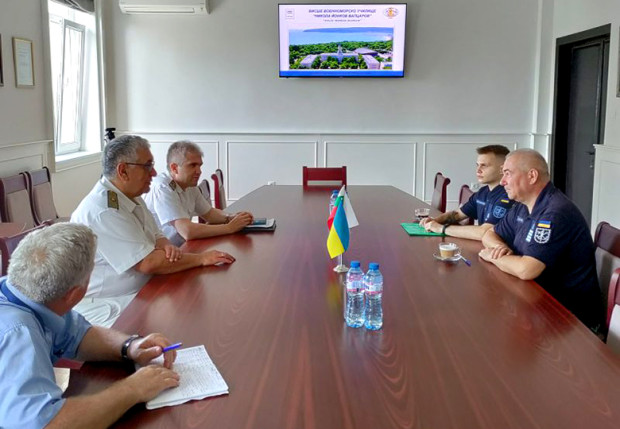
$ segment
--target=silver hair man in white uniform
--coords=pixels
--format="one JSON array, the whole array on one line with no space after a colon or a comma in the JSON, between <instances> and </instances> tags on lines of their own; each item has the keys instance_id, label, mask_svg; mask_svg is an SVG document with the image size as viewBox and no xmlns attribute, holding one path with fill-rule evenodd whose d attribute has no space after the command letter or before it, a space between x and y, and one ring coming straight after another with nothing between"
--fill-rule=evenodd
<instances>
[{"instance_id":1,"label":"silver hair man in white uniform","mask_svg":"<svg viewBox=\"0 0 620 429\"><path fill-rule=\"evenodd\" d=\"M103 155L103 177L81 203L71 216L71 222L88 225L98 236L95 264L86 296L75 308L92 323L110 326L153 274L171 273L199 266L212 265L216 263L232 263L235 259L226 253L213 250L198 254L183 253L162 234L140 195L149 191L152 178L156 175L153 158L148 141L138 136L129 135L116 138L105 147Z\"/></svg>"}]
</instances>

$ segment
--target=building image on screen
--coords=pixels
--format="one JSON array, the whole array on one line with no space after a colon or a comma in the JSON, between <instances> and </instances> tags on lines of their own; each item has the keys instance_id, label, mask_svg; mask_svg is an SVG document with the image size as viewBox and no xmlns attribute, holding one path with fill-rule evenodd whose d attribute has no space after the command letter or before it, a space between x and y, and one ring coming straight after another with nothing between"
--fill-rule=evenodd
<instances>
[{"instance_id":1,"label":"building image on screen","mask_svg":"<svg viewBox=\"0 0 620 429\"><path fill-rule=\"evenodd\" d=\"M404 73L404 51L406 8L405 4L331 4L327 5L315 4L279 4L280 61L280 77L402 77Z\"/></svg>"},{"instance_id":2,"label":"building image on screen","mask_svg":"<svg viewBox=\"0 0 620 429\"><path fill-rule=\"evenodd\" d=\"M299 69L358 70L392 70L393 28L365 28L346 28L324 29L292 30L289 33L290 70Z\"/></svg>"}]
</instances>

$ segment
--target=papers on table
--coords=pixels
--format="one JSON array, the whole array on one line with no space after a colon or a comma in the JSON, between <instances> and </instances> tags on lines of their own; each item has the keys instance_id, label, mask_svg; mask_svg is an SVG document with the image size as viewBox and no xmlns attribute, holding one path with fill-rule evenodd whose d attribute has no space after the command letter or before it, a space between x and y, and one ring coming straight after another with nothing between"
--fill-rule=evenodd
<instances>
[{"instance_id":1,"label":"papers on table","mask_svg":"<svg viewBox=\"0 0 620 429\"><path fill-rule=\"evenodd\" d=\"M401 223L401 225L406 232L411 236L443 236L444 234L426 231L424 227L419 225L419 223Z\"/></svg>"},{"instance_id":2,"label":"papers on table","mask_svg":"<svg viewBox=\"0 0 620 429\"><path fill-rule=\"evenodd\" d=\"M229 393L227 385L207 353L204 345L197 346L178 350L176 360L172 369L180 375L180 385L175 388L168 389L160 393L157 397L146 403L146 409L153 409L177 405L193 400L203 399L207 397L220 395ZM163 355L152 362L154 363L163 364Z\"/></svg>"}]
</instances>

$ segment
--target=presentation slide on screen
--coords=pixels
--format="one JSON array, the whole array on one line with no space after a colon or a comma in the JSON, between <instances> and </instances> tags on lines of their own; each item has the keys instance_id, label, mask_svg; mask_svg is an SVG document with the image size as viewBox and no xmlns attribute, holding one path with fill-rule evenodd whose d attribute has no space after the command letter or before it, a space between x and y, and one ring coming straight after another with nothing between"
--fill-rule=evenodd
<instances>
[{"instance_id":1,"label":"presentation slide on screen","mask_svg":"<svg viewBox=\"0 0 620 429\"><path fill-rule=\"evenodd\" d=\"M279 4L280 77L344 77L349 76L366 77L370 76L385 77L402 77L404 72L406 4L344 4L340 5L300 4Z\"/></svg>"}]
</instances>

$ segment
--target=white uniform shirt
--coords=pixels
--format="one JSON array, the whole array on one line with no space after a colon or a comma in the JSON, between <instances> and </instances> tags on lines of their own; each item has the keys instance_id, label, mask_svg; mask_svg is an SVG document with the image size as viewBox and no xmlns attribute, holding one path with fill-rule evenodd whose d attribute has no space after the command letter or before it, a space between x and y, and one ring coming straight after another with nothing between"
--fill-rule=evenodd
<instances>
[{"instance_id":1,"label":"white uniform shirt","mask_svg":"<svg viewBox=\"0 0 620 429\"><path fill-rule=\"evenodd\" d=\"M180 245L185 241L175 228L172 222L179 219L190 219L194 216L199 216L204 215L213 208L197 187L189 187L184 190L174 182L172 178L166 173L162 173L154 178L150 190L144 197L144 201L156 220L164 235L175 245Z\"/></svg>"},{"instance_id":2,"label":"white uniform shirt","mask_svg":"<svg viewBox=\"0 0 620 429\"><path fill-rule=\"evenodd\" d=\"M127 197L105 178L102 178L80 204L71 217L71 222L87 225L97 234L97 249L94 268L85 298L103 298L125 296L137 293L150 278L150 275L142 274L132 268L155 249L156 240L164 237L141 197L134 198L135 202ZM117 204L109 204L108 190L116 194Z\"/></svg>"}]
</instances>

